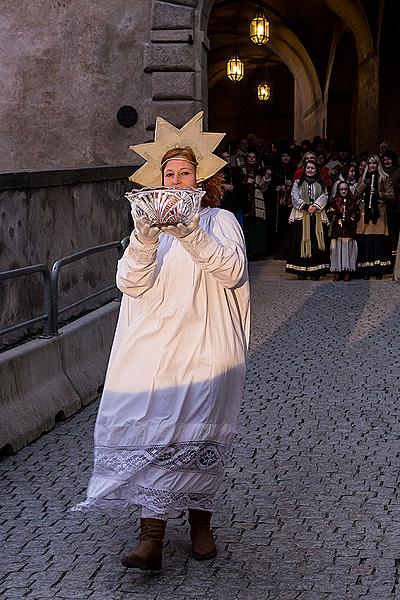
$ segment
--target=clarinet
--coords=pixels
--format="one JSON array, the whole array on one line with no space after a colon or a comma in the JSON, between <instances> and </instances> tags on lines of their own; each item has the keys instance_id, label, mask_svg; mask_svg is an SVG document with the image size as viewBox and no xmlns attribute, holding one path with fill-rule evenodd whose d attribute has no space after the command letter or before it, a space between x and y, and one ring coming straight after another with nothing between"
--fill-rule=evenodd
<instances>
[{"instance_id":1,"label":"clarinet","mask_svg":"<svg viewBox=\"0 0 400 600\"><path fill-rule=\"evenodd\" d=\"M371 211L372 207L372 200L374 187L375 181L375 174L372 174L371 181L370 191L369 198L369 205L368 207Z\"/></svg>"}]
</instances>

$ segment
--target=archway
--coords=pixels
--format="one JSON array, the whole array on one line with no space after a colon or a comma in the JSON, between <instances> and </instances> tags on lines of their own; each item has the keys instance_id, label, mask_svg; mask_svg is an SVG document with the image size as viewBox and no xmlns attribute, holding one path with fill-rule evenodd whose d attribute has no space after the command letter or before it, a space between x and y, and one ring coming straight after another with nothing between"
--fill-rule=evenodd
<instances>
[{"instance_id":1,"label":"archway","mask_svg":"<svg viewBox=\"0 0 400 600\"><path fill-rule=\"evenodd\" d=\"M242 121L251 112L253 124L251 130L265 130L276 137L294 137L299 140L303 138L321 134L323 121L326 116L322 98L320 83L313 63L299 39L283 20L270 3L264 3L270 17L273 34L265 47L259 48L250 41L248 29L250 21L254 15L258 3L249 1L238 3L227 0L218 0L214 2L206 1L207 9L203 10L203 24L208 17L208 37L210 41L210 49L208 57L209 108L210 120L214 125L221 116L226 121L230 119L232 128L237 130L237 124L233 124L234 115ZM237 31L237 44L239 52L245 62L246 76L244 80L236 84L225 80L225 64L233 50L234 41L233 32ZM270 102L261 107L260 101L252 102L256 95L256 77L271 78L275 83ZM245 101L246 111L233 110L239 106L239 100ZM218 108L222 101L226 108L226 112Z\"/></svg>"}]
</instances>

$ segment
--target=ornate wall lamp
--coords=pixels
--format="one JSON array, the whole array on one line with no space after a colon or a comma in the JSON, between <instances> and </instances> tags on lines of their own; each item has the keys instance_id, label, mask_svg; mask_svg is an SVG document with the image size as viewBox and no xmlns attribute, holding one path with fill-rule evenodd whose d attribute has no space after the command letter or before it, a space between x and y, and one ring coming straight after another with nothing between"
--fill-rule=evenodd
<instances>
[{"instance_id":1,"label":"ornate wall lamp","mask_svg":"<svg viewBox=\"0 0 400 600\"><path fill-rule=\"evenodd\" d=\"M271 94L271 90L269 85L265 82L263 82L259 84L257 89L258 99L262 101L265 101L269 99Z\"/></svg>"},{"instance_id":2,"label":"ornate wall lamp","mask_svg":"<svg viewBox=\"0 0 400 600\"><path fill-rule=\"evenodd\" d=\"M236 32L235 35L235 47L233 56L227 61L226 67L227 77L233 81L237 82L244 78L244 63L240 58L238 53L236 39Z\"/></svg>"},{"instance_id":3,"label":"ornate wall lamp","mask_svg":"<svg viewBox=\"0 0 400 600\"><path fill-rule=\"evenodd\" d=\"M253 42L258 45L263 45L267 43L269 39L269 22L265 16L263 9L259 6L255 16L250 24L250 37Z\"/></svg>"}]
</instances>

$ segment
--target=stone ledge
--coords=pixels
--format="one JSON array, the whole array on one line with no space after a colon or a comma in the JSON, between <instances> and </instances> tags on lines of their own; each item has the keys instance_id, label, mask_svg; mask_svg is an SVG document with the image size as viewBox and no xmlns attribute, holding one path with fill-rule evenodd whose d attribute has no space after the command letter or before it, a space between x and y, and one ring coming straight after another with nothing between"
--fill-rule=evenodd
<instances>
[{"instance_id":1,"label":"stone ledge","mask_svg":"<svg viewBox=\"0 0 400 600\"><path fill-rule=\"evenodd\" d=\"M184 43L193 44L193 29L186 29L170 30L161 29L159 30L152 30L150 33L150 39L152 43Z\"/></svg>"},{"instance_id":2,"label":"stone ledge","mask_svg":"<svg viewBox=\"0 0 400 600\"><path fill-rule=\"evenodd\" d=\"M150 100L146 102L145 111L146 118L145 121L147 130L154 130L156 118L159 116L165 119L177 127L181 127L202 108L201 102L195 100L187 101L177 101L173 102L157 101L152 101Z\"/></svg>"},{"instance_id":3,"label":"stone ledge","mask_svg":"<svg viewBox=\"0 0 400 600\"><path fill-rule=\"evenodd\" d=\"M167 71L172 72L189 71L193 71L195 62L194 46L181 43L155 44L149 43L145 45L144 54L144 70L147 74L156 71Z\"/></svg>"},{"instance_id":4,"label":"stone ledge","mask_svg":"<svg viewBox=\"0 0 400 600\"><path fill-rule=\"evenodd\" d=\"M173 4L168 4L164 2L156 1L153 6L152 27L153 30L160 29L170 29L174 30L192 28L194 25L194 7L192 6Z\"/></svg>"},{"instance_id":5,"label":"stone ledge","mask_svg":"<svg viewBox=\"0 0 400 600\"><path fill-rule=\"evenodd\" d=\"M195 94L196 78L194 72L154 72L152 78L152 94L153 100L195 100Z\"/></svg>"},{"instance_id":6,"label":"stone ledge","mask_svg":"<svg viewBox=\"0 0 400 600\"><path fill-rule=\"evenodd\" d=\"M44 170L30 171L8 172L0 173L0 191L15 189L24 189L70 185L84 183L89 183L99 181L108 181L128 178L139 166L123 166L104 166L75 168Z\"/></svg>"}]
</instances>

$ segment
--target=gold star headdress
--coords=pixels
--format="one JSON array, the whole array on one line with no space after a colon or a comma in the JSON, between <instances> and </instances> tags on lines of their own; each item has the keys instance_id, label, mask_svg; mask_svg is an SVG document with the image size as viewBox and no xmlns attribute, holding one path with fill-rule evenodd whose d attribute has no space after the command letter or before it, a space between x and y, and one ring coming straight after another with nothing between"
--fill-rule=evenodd
<instances>
[{"instance_id":1,"label":"gold star headdress","mask_svg":"<svg viewBox=\"0 0 400 600\"><path fill-rule=\"evenodd\" d=\"M161 161L165 153L172 148L188 146L192 148L197 160L196 179L198 183L210 177L226 165L225 161L212 153L224 137L225 133L217 133L203 132L203 110L186 123L180 130L159 116L156 121L154 142L151 142L130 146L130 150L134 151L145 159L146 163L133 174L129 179L146 187L156 187L162 185Z\"/></svg>"}]
</instances>

